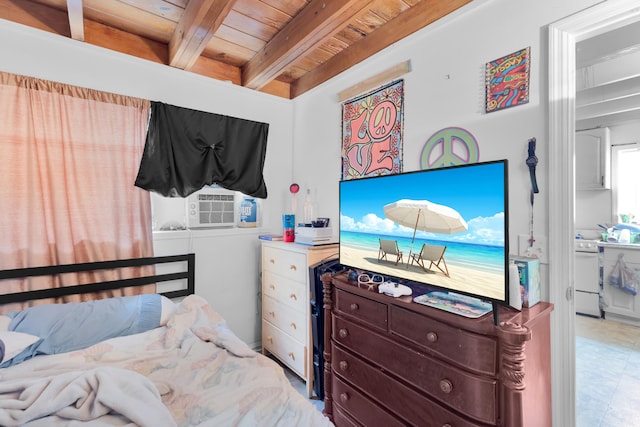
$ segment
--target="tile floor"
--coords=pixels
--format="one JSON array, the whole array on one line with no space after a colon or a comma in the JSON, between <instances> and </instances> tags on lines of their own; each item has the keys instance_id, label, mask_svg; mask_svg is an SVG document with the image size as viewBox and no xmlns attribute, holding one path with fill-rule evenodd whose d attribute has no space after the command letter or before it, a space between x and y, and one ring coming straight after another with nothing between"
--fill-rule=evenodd
<instances>
[{"instance_id":1,"label":"tile floor","mask_svg":"<svg viewBox=\"0 0 640 427\"><path fill-rule=\"evenodd\" d=\"M640 328L607 320L576 315L576 427L587 427L640 426Z\"/></svg>"},{"instance_id":2,"label":"tile floor","mask_svg":"<svg viewBox=\"0 0 640 427\"><path fill-rule=\"evenodd\" d=\"M307 392L306 385L303 380L276 358L269 355L268 356L282 367L285 374L294 388L302 395L307 398ZM319 399L316 395L309 400L318 410L322 412L324 408L324 401Z\"/></svg>"},{"instance_id":3,"label":"tile floor","mask_svg":"<svg viewBox=\"0 0 640 427\"><path fill-rule=\"evenodd\" d=\"M285 374L288 378L296 390L305 397L307 397L307 393L306 384L295 374L290 370L288 368L284 367ZM310 402L315 405L318 410L322 412L324 408L324 401L319 399L315 396L310 399Z\"/></svg>"}]
</instances>

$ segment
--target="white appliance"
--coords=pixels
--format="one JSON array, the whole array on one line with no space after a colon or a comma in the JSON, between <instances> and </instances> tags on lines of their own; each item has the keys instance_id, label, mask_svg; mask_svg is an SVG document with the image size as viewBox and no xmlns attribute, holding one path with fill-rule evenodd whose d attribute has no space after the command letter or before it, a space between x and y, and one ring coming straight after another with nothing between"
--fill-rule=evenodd
<instances>
[{"instance_id":1,"label":"white appliance","mask_svg":"<svg viewBox=\"0 0 640 427\"><path fill-rule=\"evenodd\" d=\"M188 196L186 203L186 210L187 228L193 228L228 227L235 225L235 192L218 187L212 186L208 186Z\"/></svg>"},{"instance_id":2,"label":"white appliance","mask_svg":"<svg viewBox=\"0 0 640 427\"><path fill-rule=\"evenodd\" d=\"M600 273L599 248L597 240L581 239L575 239L574 247L575 247L574 277L575 289L575 303L576 313L588 315L597 317L601 317L600 304Z\"/></svg>"}]
</instances>

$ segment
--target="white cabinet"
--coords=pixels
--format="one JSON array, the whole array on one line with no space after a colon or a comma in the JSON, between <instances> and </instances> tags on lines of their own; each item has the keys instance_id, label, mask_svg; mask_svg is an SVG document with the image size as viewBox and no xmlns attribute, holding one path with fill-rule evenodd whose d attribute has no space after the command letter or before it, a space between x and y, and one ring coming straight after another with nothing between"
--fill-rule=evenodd
<instances>
[{"instance_id":1,"label":"white cabinet","mask_svg":"<svg viewBox=\"0 0 640 427\"><path fill-rule=\"evenodd\" d=\"M609 284L609 278L617 263L619 256L622 255L627 267L640 273L640 247L636 248L630 248L629 246L619 247L609 245L604 248L603 267L603 293L605 305L603 308L607 319L640 326L640 294L635 296L616 287Z\"/></svg>"},{"instance_id":2,"label":"white cabinet","mask_svg":"<svg viewBox=\"0 0 640 427\"><path fill-rule=\"evenodd\" d=\"M262 345L263 353L270 353L291 369L306 382L308 396L311 397L313 388L313 362L309 276L309 266L337 255L337 245L308 246L278 241L264 241L262 245Z\"/></svg>"},{"instance_id":3,"label":"white cabinet","mask_svg":"<svg viewBox=\"0 0 640 427\"><path fill-rule=\"evenodd\" d=\"M610 140L608 128L596 128L576 132L575 149L576 190L597 190L610 188Z\"/></svg>"},{"instance_id":4,"label":"white cabinet","mask_svg":"<svg viewBox=\"0 0 640 427\"><path fill-rule=\"evenodd\" d=\"M584 314L599 317L601 316L600 309L599 295L600 287L600 277L599 254L595 252L575 252L574 274L575 294L575 305L576 313Z\"/></svg>"},{"instance_id":5,"label":"white cabinet","mask_svg":"<svg viewBox=\"0 0 640 427\"><path fill-rule=\"evenodd\" d=\"M223 317L232 331L252 348L259 348L261 339L260 330L261 319L259 294L261 289L259 277L260 248L257 229L209 229L205 230L159 231L153 232L154 256L195 253L195 293L208 301L212 308ZM161 265L156 268L157 273L172 273L178 271L175 265ZM181 285L168 290L184 287L181 283L177 285Z\"/></svg>"},{"instance_id":6,"label":"white cabinet","mask_svg":"<svg viewBox=\"0 0 640 427\"><path fill-rule=\"evenodd\" d=\"M154 256L165 256L186 254L191 252L189 233L188 229L178 231L153 231L153 240ZM175 263L159 264L155 266L156 274L169 274L181 272L186 268L186 262L182 263ZM167 292L186 288L187 284L185 279L177 280L158 283L156 288L157 292ZM196 268L198 266L196 257Z\"/></svg>"}]
</instances>

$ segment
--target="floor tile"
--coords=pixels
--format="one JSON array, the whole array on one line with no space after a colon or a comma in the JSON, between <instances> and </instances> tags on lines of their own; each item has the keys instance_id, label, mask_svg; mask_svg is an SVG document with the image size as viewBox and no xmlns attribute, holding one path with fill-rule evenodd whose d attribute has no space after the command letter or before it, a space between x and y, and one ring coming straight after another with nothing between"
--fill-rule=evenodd
<instances>
[{"instance_id":1,"label":"floor tile","mask_svg":"<svg viewBox=\"0 0 640 427\"><path fill-rule=\"evenodd\" d=\"M640 426L640 328L607 320L577 315L576 320L576 427L585 427Z\"/></svg>"},{"instance_id":2,"label":"floor tile","mask_svg":"<svg viewBox=\"0 0 640 427\"><path fill-rule=\"evenodd\" d=\"M285 374L289 381L296 390L302 395L306 398L308 398L306 384L300 377L283 364L276 358L269 355L270 358L280 365L283 369ZM324 401L319 399L315 394L312 398L309 398L310 402L320 411L322 412L324 408Z\"/></svg>"}]
</instances>

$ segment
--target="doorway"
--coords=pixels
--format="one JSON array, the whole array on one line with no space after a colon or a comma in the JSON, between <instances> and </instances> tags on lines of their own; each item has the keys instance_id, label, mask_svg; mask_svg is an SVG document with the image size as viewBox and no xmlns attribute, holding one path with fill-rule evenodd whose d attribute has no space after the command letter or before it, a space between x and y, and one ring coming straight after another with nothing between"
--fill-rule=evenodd
<instances>
[{"instance_id":1,"label":"doorway","mask_svg":"<svg viewBox=\"0 0 640 427\"><path fill-rule=\"evenodd\" d=\"M575 151L576 43L583 40L640 20L640 9L636 0L622 0L605 2L549 25L549 179L551 184L549 194L549 257L555 261L549 265L550 301L555 304L556 327L552 331L552 368L555 372L553 377L552 390L554 398L553 421L556 426L575 426L575 308L573 300L574 282L574 234L575 202L574 155ZM565 286L552 284L569 284Z\"/></svg>"}]
</instances>

